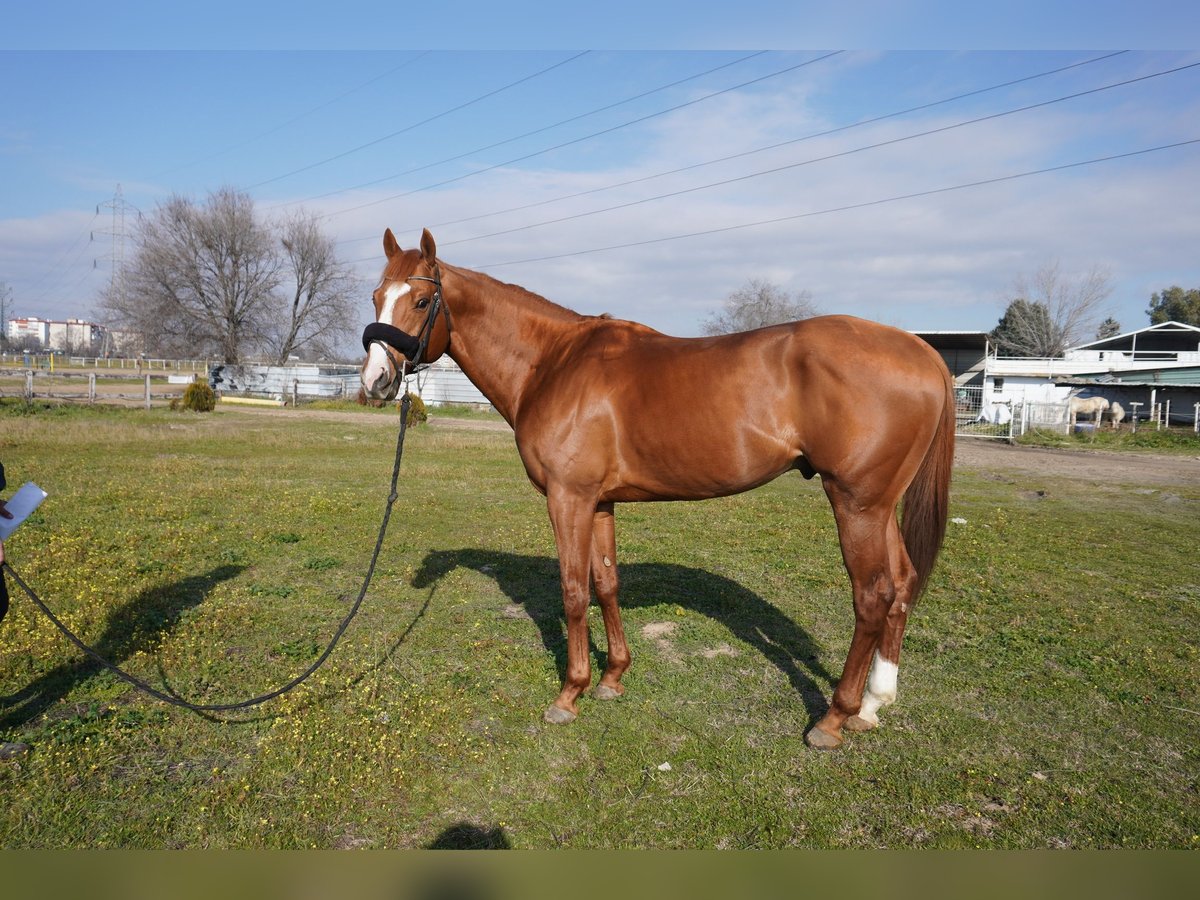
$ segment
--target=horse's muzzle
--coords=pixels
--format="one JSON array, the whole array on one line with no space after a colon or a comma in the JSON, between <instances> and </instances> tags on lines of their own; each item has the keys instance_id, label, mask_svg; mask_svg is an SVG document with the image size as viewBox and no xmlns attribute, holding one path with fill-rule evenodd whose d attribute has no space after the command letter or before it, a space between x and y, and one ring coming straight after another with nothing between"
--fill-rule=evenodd
<instances>
[{"instance_id":1,"label":"horse's muzzle","mask_svg":"<svg viewBox=\"0 0 1200 900\"><path fill-rule=\"evenodd\" d=\"M365 327L362 338L364 350L369 353L371 345L376 342L381 342L393 348L402 354L410 362L414 361L419 351L420 343L417 338L389 324L378 322L374 322Z\"/></svg>"}]
</instances>

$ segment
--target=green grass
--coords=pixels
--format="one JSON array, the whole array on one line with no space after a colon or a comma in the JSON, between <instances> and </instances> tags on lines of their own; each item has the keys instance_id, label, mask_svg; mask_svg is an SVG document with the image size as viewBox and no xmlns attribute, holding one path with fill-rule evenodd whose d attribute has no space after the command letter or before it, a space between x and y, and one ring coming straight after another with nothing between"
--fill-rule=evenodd
<instances>
[{"instance_id":1,"label":"green grass","mask_svg":"<svg viewBox=\"0 0 1200 900\"><path fill-rule=\"evenodd\" d=\"M1147 451L1161 454L1184 455L1200 455L1200 436L1190 428L1176 428L1156 430L1153 425L1143 423L1135 434L1128 427L1118 431L1102 428L1094 434L1090 431L1067 434L1045 431L1033 431L1017 439L1017 443L1027 446L1092 450L1135 451Z\"/></svg>"},{"instance_id":2,"label":"green grass","mask_svg":"<svg viewBox=\"0 0 1200 900\"><path fill-rule=\"evenodd\" d=\"M302 407L306 409L347 412L371 412L381 415L395 415L399 407L399 401L392 401L378 407L363 405L353 400L333 399L302 402ZM482 409L468 404L446 404L437 406L429 405L427 410L431 418L460 420L464 419L494 421L501 421L500 416L491 409Z\"/></svg>"},{"instance_id":3,"label":"green grass","mask_svg":"<svg viewBox=\"0 0 1200 900\"><path fill-rule=\"evenodd\" d=\"M399 500L374 583L360 615L325 668L296 693L245 714L205 717L162 706L81 660L21 596L0 630L0 740L29 744L29 751L0 761L0 845L7 847L417 847L435 845L546 847L1200 847L1198 661L1200 566L1194 544L1200 485L1149 495L1126 485L957 471L946 551L908 630L897 705L882 713L884 726L827 755L806 750L802 737L840 672L854 621L830 512L818 484L787 476L751 494L705 503L618 506L624 618L635 661L620 702L581 701L581 718L568 728L542 725L541 714L557 692L565 654L553 543L542 500L529 486L509 434L432 425L409 431ZM10 560L72 627L134 673L196 701L229 702L275 687L312 661L358 592L383 508L394 448L395 417L294 418L251 409L206 414L70 408L26 414L0 404L0 449L11 487L32 478L51 498L5 545ZM603 663L604 634L593 614L593 666Z\"/></svg>"}]
</instances>

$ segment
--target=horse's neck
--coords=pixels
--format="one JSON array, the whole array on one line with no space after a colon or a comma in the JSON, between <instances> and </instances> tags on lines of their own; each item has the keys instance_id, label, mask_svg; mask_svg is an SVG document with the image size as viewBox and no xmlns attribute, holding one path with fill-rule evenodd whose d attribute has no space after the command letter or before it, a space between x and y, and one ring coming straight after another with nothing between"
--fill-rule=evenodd
<instances>
[{"instance_id":1,"label":"horse's neck","mask_svg":"<svg viewBox=\"0 0 1200 900\"><path fill-rule=\"evenodd\" d=\"M446 287L447 305L450 311L452 332L449 355L510 424L514 424L526 386L535 375L549 353L562 353L562 340L582 321L583 317L519 287L502 283L480 273L443 266L443 273L453 275Z\"/></svg>"}]
</instances>

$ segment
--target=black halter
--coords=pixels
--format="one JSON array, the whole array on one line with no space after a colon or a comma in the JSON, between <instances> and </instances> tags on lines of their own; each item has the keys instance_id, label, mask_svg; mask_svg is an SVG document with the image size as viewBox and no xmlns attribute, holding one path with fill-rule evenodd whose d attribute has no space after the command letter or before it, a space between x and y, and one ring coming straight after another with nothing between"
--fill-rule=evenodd
<instances>
[{"instance_id":1,"label":"black halter","mask_svg":"<svg viewBox=\"0 0 1200 900\"><path fill-rule=\"evenodd\" d=\"M409 276L405 281L418 280L434 283L435 288L426 318L419 334L415 337L397 328L389 323L375 322L367 325L364 330L362 340L364 350L369 353L371 344L377 343L391 347L403 355L406 361L412 364L414 371L418 366L429 365L424 357L436 318L440 312L444 315L448 335L451 329L451 324L448 307L443 302L440 269L435 260L433 277L425 276Z\"/></svg>"}]
</instances>

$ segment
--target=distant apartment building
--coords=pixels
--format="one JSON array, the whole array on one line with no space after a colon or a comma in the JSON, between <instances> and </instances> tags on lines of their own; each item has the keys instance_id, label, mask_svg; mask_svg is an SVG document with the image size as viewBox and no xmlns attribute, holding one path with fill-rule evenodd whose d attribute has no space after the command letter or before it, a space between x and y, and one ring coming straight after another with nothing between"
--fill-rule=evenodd
<instances>
[{"instance_id":1,"label":"distant apartment building","mask_svg":"<svg viewBox=\"0 0 1200 900\"><path fill-rule=\"evenodd\" d=\"M21 342L28 341L35 342L40 346L46 346L49 339L49 323L36 317L24 317L22 318L10 318L7 324L7 338L13 342Z\"/></svg>"},{"instance_id":2,"label":"distant apartment building","mask_svg":"<svg viewBox=\"0 0 1200 900\"><path fill-rule=\"evenodd\" d=\"M89 351L101 343L105 332L105 326L79 319L69 319L64 322L48 322L49 339L48 344L50 349L66 351Z\"/></svg>"},{"instance_id":3,"label":"distant apartment building","mask_svg":"<svg viewBox=\"0 0 1200 900\"><path fill-rule=\"evenodd\" d=\"M42 348L61 351L89 352L103 344L108 330L102 325L73 317L64 321L43 320L38 317L19 317L8 320L7 338L13 342L33 342Z\"/></svg>"}]
</instances>

